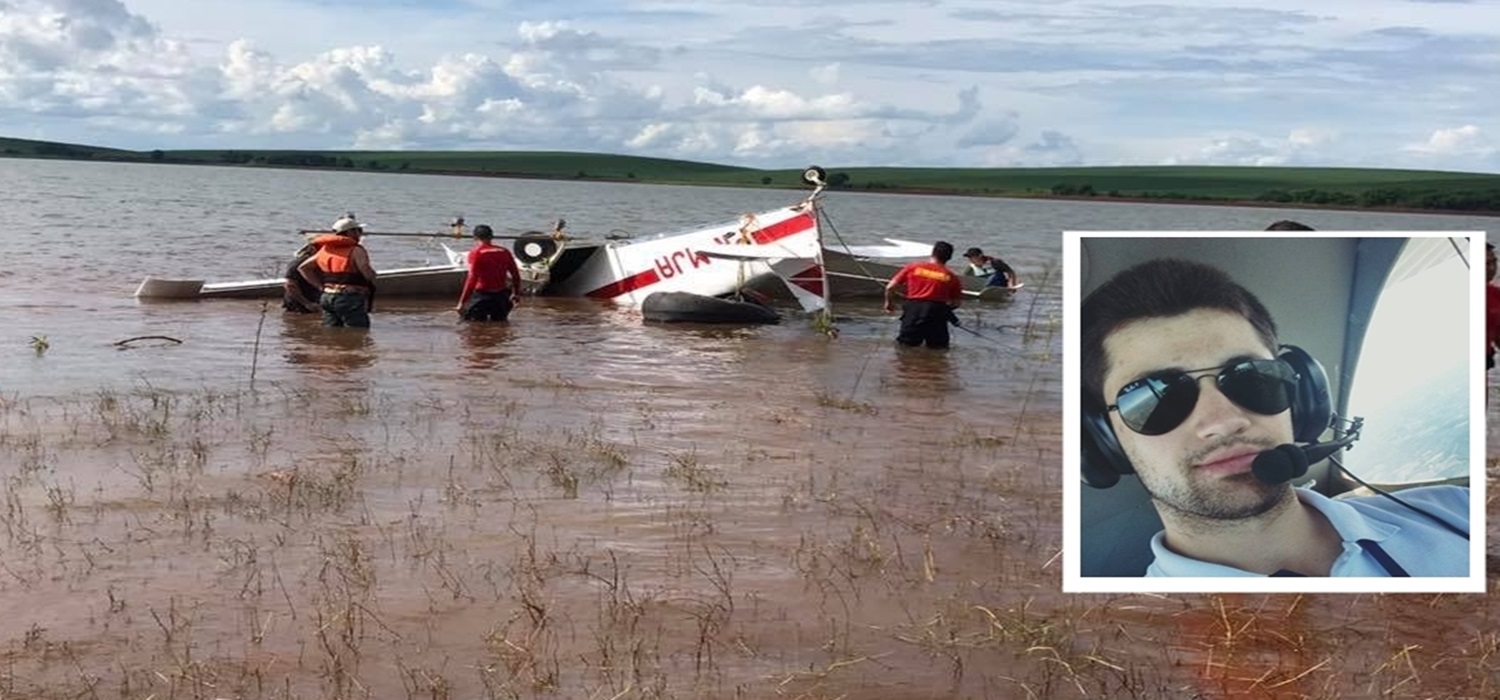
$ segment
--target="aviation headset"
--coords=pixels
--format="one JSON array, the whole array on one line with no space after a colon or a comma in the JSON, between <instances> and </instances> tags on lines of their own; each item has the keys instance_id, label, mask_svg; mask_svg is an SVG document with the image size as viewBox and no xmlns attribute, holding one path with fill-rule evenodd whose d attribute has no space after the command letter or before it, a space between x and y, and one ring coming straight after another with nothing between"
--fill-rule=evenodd
<instances>
[{"instance_id":1,"label":"aviation headset","mask_svg":"<svg viewBox=\"0 0 1500 700\"><path fill-rule=\"evenodd\" d=\"M1320 363L1300 347L1284 344L1278 357L1290 365L1298 377L1291 407L1294 440L1298 442L1314 442L1330 426L1332 419L1331 403L1326 373ZM1121 475L1136 473L1124 452L1105 412L1099 409L1100 399L1086 396L1082 399L1081 468L1083 480L1094 488L1107 488L1117 484Z\"/></svg>"}]
</instances>

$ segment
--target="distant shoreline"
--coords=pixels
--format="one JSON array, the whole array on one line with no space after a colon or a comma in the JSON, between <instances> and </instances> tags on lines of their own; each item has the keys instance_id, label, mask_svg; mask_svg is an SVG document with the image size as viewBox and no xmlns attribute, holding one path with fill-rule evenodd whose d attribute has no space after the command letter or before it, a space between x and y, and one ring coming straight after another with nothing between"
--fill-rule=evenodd
<instances>
[{"instance_id":1,"label":"distant shoreline","mask_svg":"<svg viewBox=\"0 0 1500 700\"><path fill-rule=\"evenodd\" d=\"M403 169L387 166L375 168L298 164L217 162L179 157L147 158L119 155L112 153L93 153L90 157L0 153L0 159L178 165L396 175L423 175L551 181L574 181L648 185L721 187L737 189L803 191L801 187L783 182L750 182L648 176L642 177L600 174L586 175L581 170L575 175L535 172L497 171L432 168ZM1095 193L1091 194L1070 194L979 191L972 189L891 185L847 186L831 187L826 191L921 196L944 196L1020 200L1138 204L1186 205L1311 211L1333 211L1483 217L1500 217L1500 209L1466 209L1400 206L1392 207L1253 199L1156 196ZM384 158L396 157L400 152L381 152ZM776 174L781 171L756 171Z\"/></svg>"},{"instance_id":2,"label":"distant shoreline","mask_svg":"<svg viewBox=\"0 0 1500 700\"><path fill-rule=\"evenodd\" d=\"M1091 202L1214 206L1317 211L1343 211L1400 214L1418 214L1452 216L1500 217L1500 210L1464 210L1386 207L1366 207L1347 205L1294 204L1253 200L1207 200L1117 196L1113 197L1096 197L1053 195L1004 195L1005 198Z\"/></svg>"}]
</instances>

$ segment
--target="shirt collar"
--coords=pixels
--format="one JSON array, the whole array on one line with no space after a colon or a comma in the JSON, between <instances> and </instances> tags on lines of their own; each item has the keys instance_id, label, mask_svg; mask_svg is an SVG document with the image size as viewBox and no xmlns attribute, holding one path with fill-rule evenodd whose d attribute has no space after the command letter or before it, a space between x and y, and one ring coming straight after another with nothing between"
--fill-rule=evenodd
<instances>
[{"instance_id":1,"label":"shirt collar","mask_svg":"<svg viewBox=\"0 0 1500 700\"><path fill-rule=\"evenodd\" d=\"M1398 526L1364 517L1354 507L1305 488L1295 488L1294 492L1302 504L1312 507L1325 516L1343 541L1346 552L1352 547L1356 549L1358 539L1382 541L1399 531ZM1227 576L1258 577L1263 575L1225 565L1203 561L1184 556L1169 549L1164 542L1165 530L1157 532L1152 538L1151 545L1155 559L1151 565L1154 575L1181 577L1201 576L1223 577Z\"/></svg>"}]
</instances>

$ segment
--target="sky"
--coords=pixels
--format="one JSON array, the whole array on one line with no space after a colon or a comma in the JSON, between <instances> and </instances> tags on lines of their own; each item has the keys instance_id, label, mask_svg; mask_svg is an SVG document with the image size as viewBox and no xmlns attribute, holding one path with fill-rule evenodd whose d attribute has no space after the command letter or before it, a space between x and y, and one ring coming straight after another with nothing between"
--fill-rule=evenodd
<instances>
[{"instance_id":1,"label":"sky","mask_svg":"<svg viewBox=\"0 0 1500 700\"><path fill-rule=\"evenodd\" d=\"M254 149L551 150L618 153L768 168L881 166L990 167L1195 164L1375 167L1500 173L1500 0L1383 0L1139 2L1108 0L868 0L823 3L795 0L0 0L0 135L132 149Z\"/></svg>"}]
</instances>

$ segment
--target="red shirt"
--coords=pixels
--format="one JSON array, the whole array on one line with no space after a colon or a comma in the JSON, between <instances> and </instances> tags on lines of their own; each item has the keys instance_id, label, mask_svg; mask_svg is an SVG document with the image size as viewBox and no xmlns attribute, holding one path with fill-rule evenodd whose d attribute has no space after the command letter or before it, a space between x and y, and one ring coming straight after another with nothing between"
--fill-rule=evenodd
<instances>
[{"instance_id":1,"label":"red shirt","mask_svg":"<svg viewBox=\"0 0 1500 700\"><path fill-rule=\"evenodd\" d=\"M921 301L955 302L961 298L963 288L960 279L945 266L935 262L927 261L905 265L892 279L893 284L906 284L905 296L908 300Z\"/></svg>"},{"instance_id":2,"label":"red shirt","mask_svg":"<svg viewBox=\"0 0 1500 700\"><path fill-rule=\"evenodd\" d=\"M460 298L459 303L463 304L474 291L497 293L510 288L511 294L519 294L521 281L517 262L510 250L482 240L467 255L468 271ZM512 282L507 285L507 275Z\"/></svg>"},{"instance_id":3,"label":"red shirt","mask_svg":"<svg viewBox=\"0 0 1500 700\"><path fill-rule=\"evenodd\" d=\"M1491 283L1486 283L1486 329L1485 346L1486 352L1495 347L1497 338L1500 334L1500 288Z\"/></svg>"}]
</instances>

